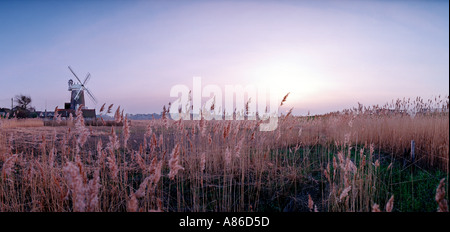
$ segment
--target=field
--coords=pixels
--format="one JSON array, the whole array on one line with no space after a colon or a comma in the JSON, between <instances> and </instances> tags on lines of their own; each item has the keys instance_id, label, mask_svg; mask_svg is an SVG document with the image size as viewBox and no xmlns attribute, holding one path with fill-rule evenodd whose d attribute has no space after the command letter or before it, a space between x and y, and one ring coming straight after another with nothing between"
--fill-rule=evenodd
<instances>
[{"instance_id":1,"label":"field","mask_svg":"<svg viewBox=\"0 0 450 232\"><path fill-rule=\"evenodd\" d=\"M82 117L76 116L63 126L58 122L48 125L37 119L0 119L0 211L27 212L117 211L212 212L290 212L294 211L349 212L393 211L397 212L420 211L448 211L449 149L449 102L447 98L400 100L382 106L358 107L341 112L318 116L297 117L288 113L280 117L276 131L266 132L259 131L260 121L253 120L207 121L175 121L167 118L143 121L131 121L116 113L116 119L122 126L87 126Z\"/></svg>"}]
</instances>

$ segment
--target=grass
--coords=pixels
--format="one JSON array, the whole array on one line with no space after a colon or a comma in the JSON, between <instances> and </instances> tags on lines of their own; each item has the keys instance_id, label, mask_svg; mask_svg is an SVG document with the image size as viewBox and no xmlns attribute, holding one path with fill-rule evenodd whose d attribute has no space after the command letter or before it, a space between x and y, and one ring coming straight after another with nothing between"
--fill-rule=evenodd
<instances>
[{"instance_id":1,"label":"grass","mask_svg":"<svg viewBox=\"0 0 450 232\"><path fill-rule=\"evenodd\" d=\"M38 127L42 127L45 125L44 124L43 120L39 119L14 119L8 120L4 119L0 119L0 128L15 128Z\"/></svg>"},{"instance_id":2,"label":"grass","mask_svg":"<svg viewBox=\"0 0 450 232\"><path fill-rule=\"evenodd\" d=\"M260 132L258 125L259 121L174 121L166 118L146 121L130 121L116 110L116 123L108 125L87 123L78 115L63 125L27 127L35 122L1 120L0 143L0 211L55 211L59 212L76 211L175 211L214 212L219 211L234 212L238 211L279 212L303 211L348 212L368 212L378 209L382 211L389 210L388 201L393 198L393 211L401 212L418 211L437 211L436 189L441 179L445 177L444 199L448 199L448 173L449 119L447 110L417 114L413 117L403 114L404 109L412 107L419 112L436 106L407 101L381 107L358 108L338 113L309 117L281 116L276 130L271 132ZM411 139L416 142L416 159L412 162L409 152ZM437 100L439 108L448 109L448 101ZM399 106L394 112L384 110Z\"/></svg>"},{"instance_id":3,"label":"grass","mask_svg":"<svg viewBox=\"0 0 450 232\"><path fill-rule=\"evenodd\" d=\"M417 168L414 170L410 167L406 169L400 166L393 170L392 177L392 186L390 187L392 192L397 198L396 210L400 212L436 212L438 205L434 198L436 194L436 188L439 184L440 179L447 177L447 174L439 170L434 170L428 171Z\"/></svg>"}]
</instances>

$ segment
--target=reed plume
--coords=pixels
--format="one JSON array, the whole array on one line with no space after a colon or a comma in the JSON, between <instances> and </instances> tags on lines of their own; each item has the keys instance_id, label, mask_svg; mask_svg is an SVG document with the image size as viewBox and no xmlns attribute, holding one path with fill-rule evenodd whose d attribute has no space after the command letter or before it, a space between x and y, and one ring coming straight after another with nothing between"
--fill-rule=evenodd
<instances>
[{"instance_id":1,"label":"reed plume","mask_svg":"<svg viewBox=\"0 0 450 232\"><path fill-rule=\"evenodd\" d=\"M184 170L183 166L180 165L180 161L179 158L180 153L179 144L176 144L174 149L172 150L171 157L169 161L169 169L170 167L169 177L172 181L173 180L177 174L179 170Z\"/></svg>"},{"instance_id":2,"label":"reed plume","mask_svg":"<svg viewBox=\"0 0 450 232\"><path fill-rule=\"evenodd\" d=\"M438 204L438 212L448 212L448 204L446 199L445 198L445 178L442 178L440 181L439 185L436 190L436 194L435 199Z\"/></svg>"}]
</instances>

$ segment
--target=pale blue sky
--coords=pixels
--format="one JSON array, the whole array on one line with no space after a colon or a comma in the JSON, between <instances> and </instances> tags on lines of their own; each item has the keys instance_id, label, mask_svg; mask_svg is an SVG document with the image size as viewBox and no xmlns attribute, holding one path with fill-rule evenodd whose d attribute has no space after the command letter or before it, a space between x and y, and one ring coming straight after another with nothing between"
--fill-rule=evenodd
<instances>
[{"instance_id":1,"label":"pale blue sky","mask_svg":"<svg viewBox=\"0 0 450 232\"><path fill-rule=\"evenodd\" d=\"M92 76L88 86L100 102L96 107L88 99L87 106L99 108L103 103L119 105L130 113L147 113L160 112L163 105L175 99L169 97L171 86L178 84L192 85L192 76L201 76L204 84L227 85L265 84L274 88L279 95L291 92L284 110L293 107L296 114L329 112L355 106L360 102L364 104L382 104L396 98L420 96L426 98L449 94L449 1L169 1L109 1L104 0L82 1L23 1L1 0L0 5L0 107L9 107L11 97L21 93L31 95L36 109L62 107L71 95L67 90L67 82L72 76L66 66L71 65L78 75L84 77L88 71Z\"/></svg>"}]
</instances>

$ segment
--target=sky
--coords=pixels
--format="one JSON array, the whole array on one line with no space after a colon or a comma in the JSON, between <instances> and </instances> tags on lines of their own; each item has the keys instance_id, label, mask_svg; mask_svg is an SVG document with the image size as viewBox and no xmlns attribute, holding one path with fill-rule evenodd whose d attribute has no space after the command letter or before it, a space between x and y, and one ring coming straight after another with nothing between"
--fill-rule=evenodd
<instances>
[{"instance_id":1,"label":"sky","mask_svg":"<svg viewBox=\"0 0 450 232\"><path fill-rule=\"evenodd\" d=\"M291 109L298 115L326 113L356 106L359 102L365 105L382 104L398 98L433 98L438 95L449 96L449 1L289 1L245 1L184 1L64 0L21 1L1 0L0 5L0 107L10 107L12 97L19 94L31 95L33 107L39 110L61 108L70 100L67 81L74 78L67 67L69 64L82 80L89 71L91 78L87 86L99 101L96 105L87 98L87 107L99 109L103 103L118 105L128 113L159 113L164 105L177 99L170 96L171 87L182 84L192 88L194 75L201 77L202 85L214 84L223 88L227 85L264 85L270 87L271 94L281 98L289 92L287 101L280 111Z\"/></svg>"}]
</instances>

